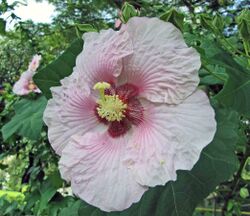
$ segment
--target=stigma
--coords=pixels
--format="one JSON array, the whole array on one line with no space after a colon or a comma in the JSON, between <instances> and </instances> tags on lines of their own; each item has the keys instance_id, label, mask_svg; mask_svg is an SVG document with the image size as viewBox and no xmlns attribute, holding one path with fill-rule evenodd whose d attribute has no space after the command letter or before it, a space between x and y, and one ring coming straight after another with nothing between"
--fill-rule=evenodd
<instances>
[{"instance_id":1,"label":"stigma","mask_svg":"<svg viewBox=\"0 0 250 216\"><path fill-rule=\"evenodd\" d=\"M125 117L126 110L127 108L127 104L122 101L119 97L119 96L115 94L113 95L105 95L105 90L110 88L112 86L108 83L106 82L99 82L95 84L93 88L96 90L99 90L100 96L100 97L97 101L98 106L97 107L97 112L100 117L110 122L117 121L119 122L120 121Z\"/></svg>"}]
</instances>

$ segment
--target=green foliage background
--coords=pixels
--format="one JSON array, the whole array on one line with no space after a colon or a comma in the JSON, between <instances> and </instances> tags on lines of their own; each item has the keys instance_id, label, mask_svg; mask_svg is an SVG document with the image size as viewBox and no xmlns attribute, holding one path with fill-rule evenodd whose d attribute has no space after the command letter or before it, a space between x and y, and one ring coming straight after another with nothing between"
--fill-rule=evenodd
<instances>
[{"instance_id":1,"label":"green foliage background","mask_svg":"<svg viewBox=\"0 0 250 216\"><path fill-rule=\"evenodd\" d=\"M186 0L178 1L154 0L150 1L142 0L135 1L83 0L70 0L66 1L48 0L51 4L55 5L57 13L51 24L34 23L30 21L21 22L12 10L20 3L9 4L4 0L0 4L0 15L7 12L12 15L7 19L16 21L15 29L6 31L6 20L0 18L0 66L1 88L0 121L2 134L0 146L0 215L85 216L158 216L165 215L169 216L210 215L250 215L249 183L250 179L250 125L249 121L250 113L250 14L248 1L239 1L235 2L223 0L213 1L191 1ZM81 38L82 33L88 31L97 31L108 28L114 28L114 21L118 18L118 9L122 10L121 18L124 23L132 16L156 16L165 21L171 22L183 32L186 42L197 49L201 56L202 66L199 72L200 78L200 88L206 91L216 112L218 127L214 140L203 150L199 161L191 171L178 171L178 177L176 182L169 182L164 186L155 187L146 192L141 201L123 212L105 213L77 198L72 195L68 184L61 179L57 166L58 159L48 143L46 128L42 121L42 116L47 100L51 95L49 88L60 84L59 80L70 74L75 63L75 58L82 49L83 42ZM21 98L12 94L12 85L26 68L31 57L34 53L39 53L44 57L39 72L34 76L34 81L42 91L43 95L31 95Z\"/></svg>"}]
</instances>

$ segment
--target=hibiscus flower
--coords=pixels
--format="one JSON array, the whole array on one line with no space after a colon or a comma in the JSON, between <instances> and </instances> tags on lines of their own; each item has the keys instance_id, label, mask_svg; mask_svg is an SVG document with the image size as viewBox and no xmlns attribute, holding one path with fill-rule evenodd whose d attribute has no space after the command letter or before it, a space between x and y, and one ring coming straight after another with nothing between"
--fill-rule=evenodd
<instances>
[{"instance_id":1,"label":"hibiscus flower","mask_svg":"<svg viewBox=\"0 0 250 216\"><path fill-rule=\"evenodd\" d=\"M56 153L60 155L59 167L62 177L70 182L74 194L92 205L96 206L105 211L118 211L128 208L133 202L138 202L146 190L157 185L164 185L169 181L177 179L176 170L190 170L198 160L202 149L212 141L216 130L215 114L205 93L197 88L199 82L198 71L201 64L199 55L196 50L187 46L180 31L170 23L164 22L156 18L134 17L129 20L127 24L123 24L120 31L104 30L99 33L84 33L84 48L77 58L73 74L61 81L61 86L51 88L53 97L49 101L44 114L44 120L48 127L48 135L50 142Z\"/></svg>"},{"instance_id":2,"label":"hibiscus flower","mask_svg":"<svg viewBox=\"0 0 250 216\"><path fill-rule=\"evenodd\" d=\"M34 83L32 78L36 71L39 66L40 60L41 60L41 56L40 55L36 55L34 56L33 56L32 60L29 64L28 70L22 73L18 81L14 84L13 88L13 92L18 95L26 95L32 92L39 93L41 92Z\"/></svg>"}]
</instances>

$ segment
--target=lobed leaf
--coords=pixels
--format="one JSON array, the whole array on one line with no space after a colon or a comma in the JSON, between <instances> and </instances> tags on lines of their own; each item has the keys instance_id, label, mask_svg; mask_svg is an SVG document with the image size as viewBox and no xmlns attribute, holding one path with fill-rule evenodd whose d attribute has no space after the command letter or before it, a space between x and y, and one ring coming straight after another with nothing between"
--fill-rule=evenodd
<instances>
[{"instance_id":1,"label":"lobed leaf","mask_svg":"<svg viewBox=\"0 0 250 216\"><path fill-rule=\"evenodd\" d=\"M184 27L184 14L180 13L180 12L173 8L169 10L164 13L160 16L160 19L165 21L170 22L182 31L183 31Z\"/></svg>"},{"instance_id":2,"label":"lobed leaf","mask_svg":"<svg viewBox=\"0 0 250 216\"><path fill-rule=\"evenodd\" d=\"M125 2L122 7L121 12L121 20L123 23L127 23L130 18L135 16L139 16L139 11L136 10L134 6L126 2Z\"/></svg>"},{"instance_id":3,"label":"lobed leaf","mask_svg":"<svg viewBox=\"0 0 250 216\"><path fill-rule=\"evenodd\" d=\"M215 98L226 107L230 107L240 113L250 118L250 99L249 95L250 89L250 71L246 68L237 63L231 55L221 48L219 46L216 42L206 41L202 44L202 47L205 51L205 56L207 63L218 65L224 68L226 73L228 74L228 79L227 79L223 88Z\"/></svg>"},{"instance_id":4,"label":"lobed leaf","mask_svg":"<svg viewBox=\"0 0 250 216\"><path fill-rule=\"evenodd\" d=\"M43 124L42 115L43 117L43 112L47 103L47 101L45 97L41 96L36 100L22 99L19 101L14 105L15 113L15 114L10 121L2 127L1 132L2 130L3 139L6 140L14 134L16 133L16 134L35 140L39 138Z\"/></svg>"}]
</instances>

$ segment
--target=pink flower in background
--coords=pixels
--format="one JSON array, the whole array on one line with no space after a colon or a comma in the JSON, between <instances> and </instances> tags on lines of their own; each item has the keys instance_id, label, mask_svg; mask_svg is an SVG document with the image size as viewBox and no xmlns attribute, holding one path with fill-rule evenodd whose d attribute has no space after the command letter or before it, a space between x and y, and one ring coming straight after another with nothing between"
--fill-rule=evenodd
<instances>
[{"instance_id":1,"label":"pink flower in background","mask_svg":"<svg viewBox=\"0 0 250 216\"><path fill-rule=\"evenodd\" d=\"M32 60L29 64L28 70L31 71L35 72L39 66L41 58L41 55L37 55L37 54L33 56Z\"/></svg>"},{"instance_id":2,"label":"pink flower in background","mask_svg":"<svg viewBox=\"0 0 250 216\"><path fill-rule=\"evenodd\" d=\"M118 29L119 28L121 27L122 23L122 22L119 18L115 20L115 24L114 27Z\"/></svg>"},{"instance_id":3,"label":"pink flower in background","mask_svg":"<svg viewBox=\"0 0 250 216\"><path fill-rule=\"evenodd\" d=\"M26 95L32 92L39 93L41 92L34 83L32 78L35 73L37 68L38 68L41 58L41 56L39 55L35 55L29 65L29 66L28 70L22 73L18 81L14 84L13 88L13 92L18 95Z\"/></svg>"},{"instance_id":4,"label":"pink flower in background","mask_svg":"<svg viewBox=\"0 0 250 216\"><path fill-rule=\"evenodd\" d=\"M122 11L120 10L119 9L117 13L118 17L115 21L114 27L117 29L119 29L121 27L122 23L121 19L122 15Z\"/></svg>"},{"instance_id":5,"label":"pink flower in background","mask_svg":"<svg viewBox=\"0 0 250 216\"><path fill-rule=\"evenodd\" d=\"M194 49L187 46L179 30L169 23L164 22L156 18L144 18L134 17L129 20L127 24L123 24L120 31L104 30L99 33L84 33L84 48L77 58L75 67L72 75L62 80L61 86L51 88L53 97L49 101L44 114L44 120L48 127L48 134L51 145L61 157L59 164L60 171L63 178L71 182L71 186L74 193L85 201L106 211L119 211L127 208L133 203L139 201L145 191L150 187L158 185L164 185L171 180L176 180L176 170L190 170L198 160L202 149L212 141L216 130L215 114L205 93L197 88L199 82L198 73L201 64L199 55Z\"/></svg>"}]
</instances>

